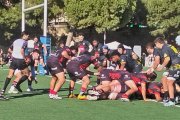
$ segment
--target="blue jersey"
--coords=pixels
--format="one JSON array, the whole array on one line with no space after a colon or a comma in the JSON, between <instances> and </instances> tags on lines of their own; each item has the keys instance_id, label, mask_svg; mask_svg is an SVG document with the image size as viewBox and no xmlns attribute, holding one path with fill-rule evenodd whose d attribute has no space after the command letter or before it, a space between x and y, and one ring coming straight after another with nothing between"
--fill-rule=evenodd
<instances>
[{"instance_id":1,"label":"blue jersey","mask_svg":"<svg viewBox=\"0 0 180 120\"><path fill-rule=\"evenodd\" d=\"M126 62L125 68L126 67L127 68L131 68L136 65L141 64L141 60L139 58L136 60L135 61L132 57L133 51L130 49L126 49L126 53L122 55L121 56L121 61L119 62Z\"/></svg>"},{"instance_id":2,"label":"blue jersey","mask_svg":"<svg viewBox=\"0 0 180 120\"><path fill-rule=\"evenodd\" d=\"M176 59L178 59L178 53L177 49L173 46L166 44L164 44L162 48L162 58L163 60L168 57L170 58L170 60L166 67L170 68L169 67L174 63L172 61Z\"/></svg>"},{"instance_id":3,"label":"blue jersey","mask_svg":"<svg viewBox=\"0 0 180 120\"><path fill-rule=\"evenodd\" d=\"M160 57L160 63L162 63L162 55L163 57L161 50L156 48L154 48L153 54L153 58L158 57Z\"/></svg>"}]
</instances>

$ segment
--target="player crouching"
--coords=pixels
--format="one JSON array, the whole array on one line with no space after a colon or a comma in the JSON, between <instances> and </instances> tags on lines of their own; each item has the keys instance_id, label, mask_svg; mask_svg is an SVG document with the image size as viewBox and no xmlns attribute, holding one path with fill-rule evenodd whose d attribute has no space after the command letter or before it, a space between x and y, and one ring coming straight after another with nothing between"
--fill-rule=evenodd
<instances>
[{"instance_id":1,"label":"player crouching","mask_svg":"<svg viewBox=\"0 0 180 120\"><path fill-rule=\"evenodd\" d=\"M87 70L87 68L90 64L94 64L94 66L98 67L97 57L98 59L99 55L95 54L94 55L90 55L90 53L86 52L84 52L83 54L79 56L74 58L70 61L67 64L67 68L66 68L69 75L71 79L69 89L69 93L70 93L69 95L70 99L73 95L74 96L73 92L75 85L76 80L78 79L82 79L82 84L79 95L78 94L78 99L81 100L86 100L86 96L85 94L88 86L90 82L89 75L98 75L98 73L94 73L90 71Z\"/></svg>"},{"instance_id":2,"label":"player crouching","mask_svg":"<svg viewBox=\"0 0 180 120\"><path fill-rule=\"evenodd\" d=\"M133 80L132 81L129 73L125 71L119 70L103 69L100 75L101 80L101 84L96 87L93 88L93 90L89 90L89 92L87 93L92 94L87 97L90 100L97 100L94 98L101 99L105 99L105 94L107 98L111 100L121 100L126 102L130 101L129 98L129 96L136 92L138 89ZM96 95L97 97L94 96ZM98 94L99 92L99 96Z\"/></svg>"}]
</instances>

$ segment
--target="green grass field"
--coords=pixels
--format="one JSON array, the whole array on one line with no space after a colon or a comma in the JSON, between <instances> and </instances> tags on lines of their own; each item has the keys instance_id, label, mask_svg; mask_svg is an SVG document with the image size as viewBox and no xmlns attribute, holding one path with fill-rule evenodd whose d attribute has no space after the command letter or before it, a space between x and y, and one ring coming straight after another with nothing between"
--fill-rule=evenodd
<instances>
[{"instance_id":1,"label":"green grass field","mask_svg":"<svg viewBox=\"0 0 180 120\"><path fill-rule=\"evenodd\" d=\"M50 77L38 75L38 84L33 84L33 86L36 90L32 93L24 92L21 94L7 94L11 99L7 101L0 101L0 120L86 120L84 119L91 120L148 120L179 120L180 116L180 108L176 107L164 107L161 103L151 102L138 101L134 101L127 103L116 100L112 101L108 100L100 101L82 101L75 99L71 99L67 98L68 90L68 82L67 80L63 87L59 92L59 96L60 95L65 99L61 100L52 100L48 98L48 92ZM8 71L6 70L0 69L0 88L3 84ZM27 82L22 84L22 88L25 92L27 88ZM79 92L80 85L76 83L76 88L75 93ZM96 80L93 76L92 81Z\"/></svg>"}]
</instances>

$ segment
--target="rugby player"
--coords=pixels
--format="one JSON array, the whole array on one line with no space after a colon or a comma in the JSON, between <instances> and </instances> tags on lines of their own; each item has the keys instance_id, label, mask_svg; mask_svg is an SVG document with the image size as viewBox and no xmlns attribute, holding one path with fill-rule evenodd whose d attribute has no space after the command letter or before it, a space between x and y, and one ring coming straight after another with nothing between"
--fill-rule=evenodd
<instances>
[{"instance_id":1,"label":"rugby player","mask_svg":"<svg viewBox=\"0 0 180 120\"><path fill-rule=\"evenodd\" d=\"M66 66L67 61L70 60L71 60L71 50L67 47L63 47L62 49L58 50L56 54L55 55L51 55L48 59L47 62L47 66L52 76L51 79L50 83L49 96L50 99L61 99L63 98L57 95L59 94L57 94L60 89L64 83L65 81L65 77L64 70Z\"/></svg>"},{"instance_id":2,"label":"rugby player","mask_svg":"<svg viewBox=\"0 0 180 120\"><path fill-rule=\"evenodd\" d=\"M164 101L164 106L171 106L175 105L174 97L173 93L174 95L174 88L173 86L174 82L177 78L176 77L180 74L178 73L179 69L178 71L179 68L178 67L180 63L179 62L178 52L176 48L172 46L165 43L163 38L159 37L157 37L154 41L155 44L157 48L161 50L162 54L161 58L163 61L162 65L158 66L157 70L160 71L162 71L165 67L170 70L168 71L167 69L166 71L162 78L163 89L165 93L164 94L164 98L163 103ZM170 80L167 80L167 78L168 76L169 77L168 79ZM170 96L170 100L169 98ZM175 77L174 76L175 74Z\"/></svg>"},{"instance_id":3,"label":"rugby player","mask_svg":"<svg viewBox=\"0 0 180 120\"><path fill-rule=\"evenodd\" d=\"M28 87L29 91L33 91L33 89L31 85L32 85L32 81L34 80L34 76L32 75L30 71L31 71L28 67L32 68L34 65L36 59L37 61L38 57L39 59L40 51L35 49L35 50L32 51L30 55L25 56L25 60L26 66L22 72L20 70L16 69L14 74L16 77L23 76L19 79L16 79L14 80L10 89L8 92L9 93L15 93L22 92L21 88L20 87L21 84L28 79ZM15 90L17 89L18 91Z\"/></svg>"},{"instance_id":4,"label":"rugby player","mask_svg":"<svg viewBox=\"0 0 180 120\"><path fill-rule=\"evenodd\" d=\"M128 72L133 73L138 73L142 71L142 64L140 59L135 52L134 52L130 49L125 49L123 45L124 44L119 44L117 49L118 51L121 55L120 65L120 69L122 70L126 69Z\"/></svg>"},{"instance_id":5,"label":"rugby player","mask_svg":"<svg viewBox=\"0 0 180 120\"><path fill-rule=\"evenodd\" d=\"M13 76L14 75L14 71L17 69L22 71L23 70L26 68L25 57L24 51L27 46L27 42L29 35L26 31L25 31L21 33L21 38L14 41L9 50L11 51L12 55L12 61L10 65L9 70L8 76L7 76L3 87L1 91L3 93L4 93ZM23 76L19 76L18 78L17 76L15 80L18 81L19 81L19 79Z\"/></svg>"},{"instance_id":6,"label":"rugby player","mask_svg":"<svg viewBox=\"0 0 180 120\"><path fill-rule=\"evenodd\" d=\"M72 97L74 97L73 91L74 89L75 83L77 79L81 79L82 80L82 84L80 92L78 96L78 99L82 100L86 99L86 96L83 94L85 93L90 82L89 75L96 75L99 73L94 73L90 71L87 70L87 68L90 64L94 64L94 66L98 67L97 57L98 59L99 55L97 54L92 55L84 49L84 51L81 50L81 52L84 52L79 56L74 58L70 61L67 63L67 67L66 68L69 75L71 79L70 85L69 88L70 93L69 95L70 99Z\"/></svg>"},{"instance_id":7,"label":"rugby player","mask_svg":"<svg viewBox=\"0 0 180 120\"><path fill-rule=\"evenodd\" d=\"M146 50L149 55L153 55L153 65L146 71L148 74L153 72L158 66L160 63L161 65L161 57L162 59L161 55L161 51L159 49L155 48L155 47L154 43L150 42L152 43L148 43L146 46Z\"/></svg>"},{"instance_id":8,"label":"rugby player","mask_svg":"<svg viewBox=\"0 0 180 120\"><path fill-rule=\"evenodd\" d=\"M37 36L35 36L33 40L34 40L34 49L35 49L39 50L41 54L39 58L39 60L35 60L35 66L34 64L35 68L35 74L38 74L37 70L38 68L38 64L41 64L42 65L44 69L44 72L46 75L47 71L46 64L44 62L44 56L48 55L47 54L47 50L46 45L40 42Z\"/></svg>"}]
</instances>

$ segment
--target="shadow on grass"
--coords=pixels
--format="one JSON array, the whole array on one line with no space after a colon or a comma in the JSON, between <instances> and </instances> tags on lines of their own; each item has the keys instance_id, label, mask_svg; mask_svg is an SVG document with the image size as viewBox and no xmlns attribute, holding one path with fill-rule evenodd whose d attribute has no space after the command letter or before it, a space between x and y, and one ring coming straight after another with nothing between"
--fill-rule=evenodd
<instances>
[{"instance_id":1,"label":"shadow on grass","mask_svg":"<svg viewBox=\"0 0 180 120\"><path fill-rule=\"evenodd\" d=\"M17 94L14 95L10 94L9 99L16 99L20 98L29 97L40 95L47 94L49 93L49 88L45 88L41 89L34 89L34 91L30 92L24 92ZM61 88L60 91L67 91L70 89L66 88Z\"/></svg>"}]
</instances>

